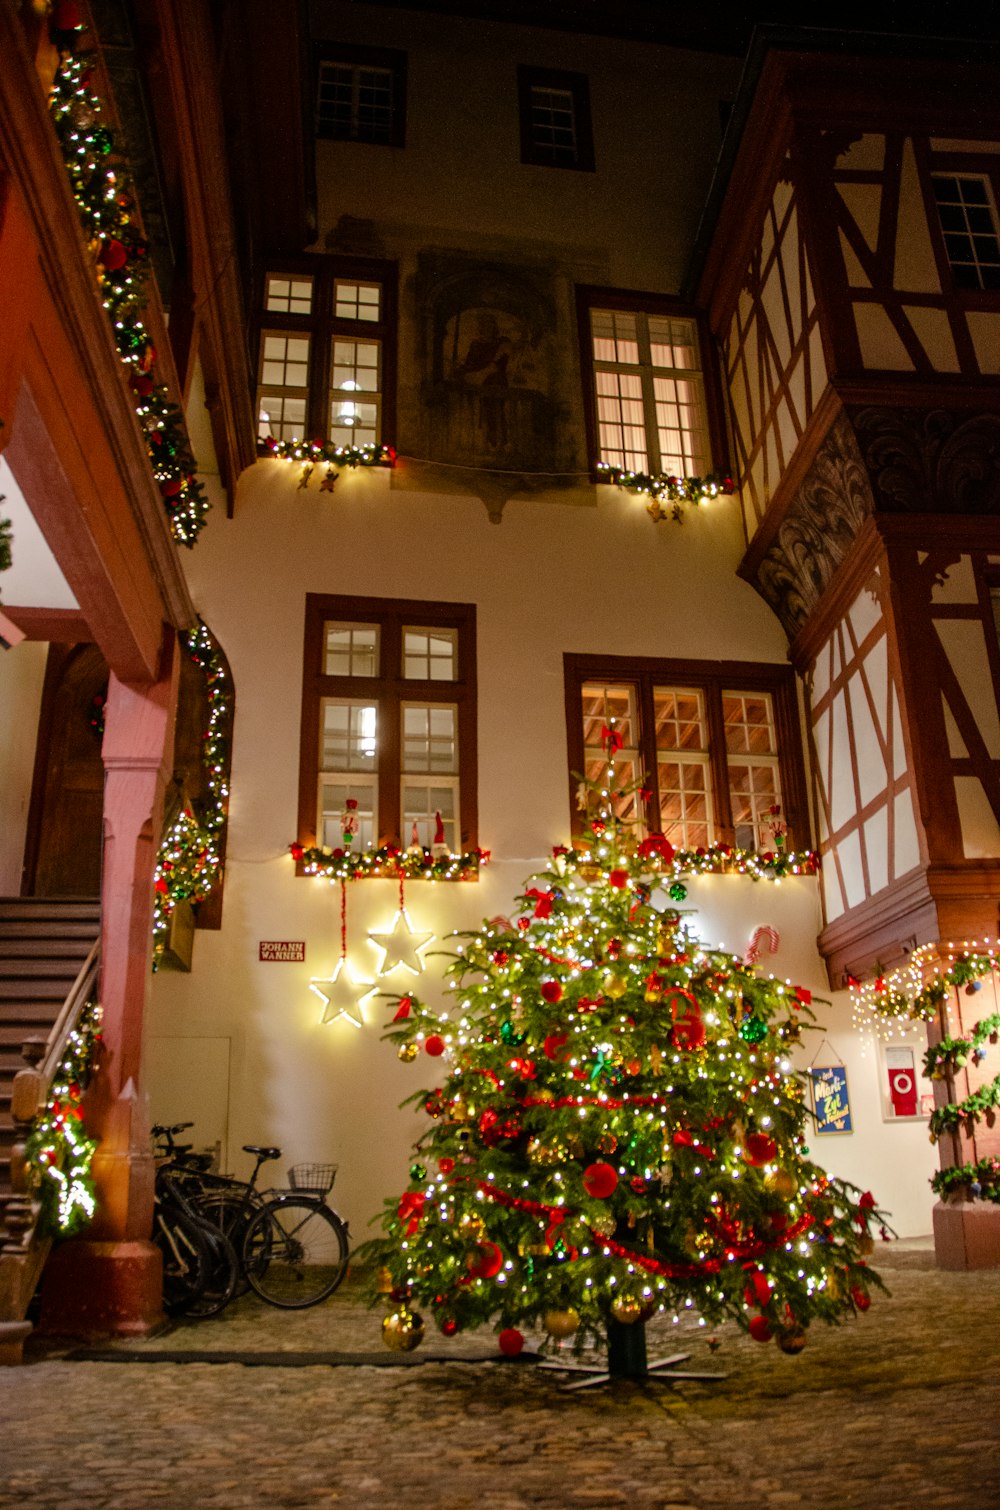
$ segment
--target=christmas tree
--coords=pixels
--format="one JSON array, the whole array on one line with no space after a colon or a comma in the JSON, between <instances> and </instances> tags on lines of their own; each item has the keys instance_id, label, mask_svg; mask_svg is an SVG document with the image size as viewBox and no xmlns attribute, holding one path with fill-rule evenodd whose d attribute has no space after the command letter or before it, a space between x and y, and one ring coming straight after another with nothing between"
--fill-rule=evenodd
<instances>
[{"instance_id":1,"label":"christmas tree","mask_svg":"<svg viewBox=\"0 0 1000 1510\"><path fill-rule=\"evenodd\" d=\"M659 1309L694 1310L711 1323L732 1317L755 1338L798 1353L812 1321L837 1322L868 1307L879 1278L865 1262L882 1217L870 1195L829 1176L808 1159L803 1083L786 1056L812 1017L809 992L763 976L738 957L699 942L674 904L686 896L673 851L661 833L640 838L614 814L626 794L615 789L613 758L591 801L585 837L554 852L550 866L525 886L516 919L495 918L462 940L449 971L454 1001L443 1014L408 995L399 998L387 1035L407 1062L427 1055L445 1071L436 1088L416 1093L430 1124L418 1142L407 1191L386 1203L382 1236L368 1247L391 1311L382 1324L387 1344L408 1350L421 1340L427 1311L445 1335L492 1322L505 1352L519 1352L526 1327L584 1346L624 1326L641 1328Z\"/></svg>"}]
</instances>

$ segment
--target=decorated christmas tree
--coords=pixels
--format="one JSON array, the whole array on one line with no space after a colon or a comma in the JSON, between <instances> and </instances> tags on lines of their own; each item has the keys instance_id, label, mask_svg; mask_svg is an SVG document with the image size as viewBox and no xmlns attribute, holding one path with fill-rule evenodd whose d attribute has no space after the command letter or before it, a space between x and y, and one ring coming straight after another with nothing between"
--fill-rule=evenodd
<instances>
[{"instance_id":1,"label":"decorated christmas tree","mask_svg":"<svg viewBox=\"0 0 1000 1510\"><path fill-rule=\"evenodd\" d=\"M787 1055L812 1017L809 992L765 976L733 954L700 943L676 906L686 895L673 850L662 834L637 839L633 827L616 820L613 760L601 788L590 794L585 837L554 852L550 866L525 887L515 919L495 918L462 940L449 970L453 1000L445 1012L401 996L387 1033L404 1061L429 1060L439 1067L436 1087L416 1093L430 1123L418 1142L407 1191L386 1203L382 1236L368 1248L388 1310L382 1334L392 1348L416 1347L429 1314L446 1336L491 1322L506 1353L520 1352L524 1329L539 1329L580 1346L642 1325L660 1310L695 1311L710 1324L731 1317L755 1338L798 1353L812 1321L837 1322L868 1307L878 1278L866 1261L883 1218L870 1195L829 1176L809 1160L803 1083Z\"/></svg>"}]
</instances>

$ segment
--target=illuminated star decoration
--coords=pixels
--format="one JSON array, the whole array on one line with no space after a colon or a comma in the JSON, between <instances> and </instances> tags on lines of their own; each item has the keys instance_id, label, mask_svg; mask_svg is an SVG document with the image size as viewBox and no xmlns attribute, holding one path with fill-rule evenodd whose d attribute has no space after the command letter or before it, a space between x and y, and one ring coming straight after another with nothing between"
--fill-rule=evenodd
<instances>
[{"instance_id":1,"label":"illuminated star decoration","mask_svg":"<svg viewBox=\"0 0 1000 1510\"><path fill-rule=\"evenodd\" d=\"M321 1024L325 1024L343 1017L359 1028L365 1025L361 1007L378 990L374 981L356 979L346 967L347 919L345 882L340 881L340 957L329 977L312 978L309 983L311 991L325 1003Z\"/></svg>"},{"instance_id":2,"label":"illuminated star decoration","mask_svg":"<svg viewBox=\"0 0 1000 1510\"><path fill-rule=\"evenodd\" d=\"M321 1022L325 1024L343 1017L359 1028L364 1025L364 1018L361 1010L363 1003L376 993L376 982L356 980L345 967L346 961L342 957L337 963L330 977L310 979L310 990L325 1003Z\"/></svg>"},{"instance_id":3,"label":"illuminated star decoration","mask_svg":"<svg viewBox=\"0 0 1000 1510\"><path fill-rule=\"evenodd\" d=\"M369 932L370 941L383 951L383 957L377 973L383 976L402 965L416 975L424 971L425 965L419 954L436 936L431 932L414 932L406 909L402 907L397 911L392 929L387 932Z\"/></svg>"}]
</instances>

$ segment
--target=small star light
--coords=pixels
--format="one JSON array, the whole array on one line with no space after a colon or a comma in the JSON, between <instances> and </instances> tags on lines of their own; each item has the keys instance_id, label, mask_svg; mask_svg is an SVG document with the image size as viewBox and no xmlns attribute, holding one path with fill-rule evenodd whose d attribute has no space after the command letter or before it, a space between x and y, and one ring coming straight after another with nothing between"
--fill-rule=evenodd
<instances>
[{"instance_id":1,"label":"small star light","mask_svg":"<svg viewBox=\"0 0 1000 1510\"><path fill-rule=\"evenodd\" d=\"M376 982L356 980L346 968L346 961L342 957L337 963L331 976L326 978L314 978L309 981L310 990L325 1003L321 1023L328 1023L343 1017L359 1028L364 1025L364 1018L361 1010L363 1003L376 993Z\"/></svg>"},{"instance_id":2,"label":"small star light","mask_svg":"<svg viewBox=\"0 0 1000 1510\"><path fill-rule=\"evenodd\" d=\"M402 965L416 975L424 971L424 962L419 956L419 951L425 948L436 936L431 932L414 932L406 909L402 907L397 912L392 929L388 932L369 932L369 940L384 952L378 972L381 977Z\"/></svg>"}]
</instances>

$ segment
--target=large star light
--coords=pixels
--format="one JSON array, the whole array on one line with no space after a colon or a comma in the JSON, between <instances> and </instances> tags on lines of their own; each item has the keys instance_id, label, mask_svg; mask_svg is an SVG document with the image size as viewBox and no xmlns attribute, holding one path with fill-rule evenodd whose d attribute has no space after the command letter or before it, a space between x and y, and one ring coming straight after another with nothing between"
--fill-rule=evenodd
<instances>
[{"instance_id":1,"label":"large star light","mask_svg":"<svg viewBox=\"0 0 1000 1510\"><path fill-rule=\"evenodd\" d=\"M359 1028L365 1024L361 1005L378 991L375 982L355 979L347 968L345 959L341 958L337 963L330 978L312 978L309 983L310 990L325 1003L321 1022L325 1024L343 1017Z\"/></svg>"},{"instance_id":2,"label":"large star light","mask_svg":"<svg viewBox=\"0 0 1000 1510\"><path fill-rule=\"evenodd\" d=\"M384 954L377 973L382 977L399 966L403 966L414 974L423 972L425 965L419 954L436 936L431 932L414 932L406 908L401 908L396 914L392 929L387 932L369 932L369 938Z\"/></svg>"}]
</instances>

